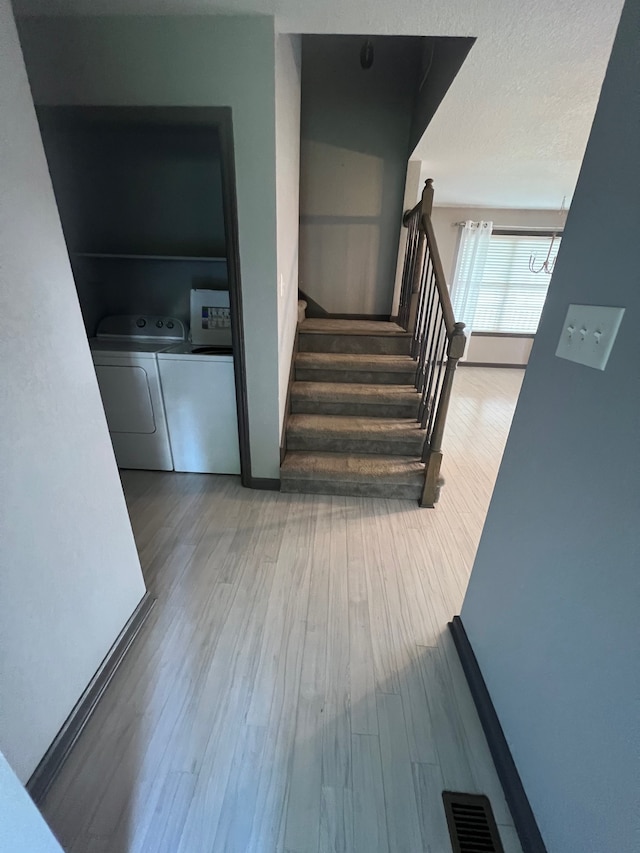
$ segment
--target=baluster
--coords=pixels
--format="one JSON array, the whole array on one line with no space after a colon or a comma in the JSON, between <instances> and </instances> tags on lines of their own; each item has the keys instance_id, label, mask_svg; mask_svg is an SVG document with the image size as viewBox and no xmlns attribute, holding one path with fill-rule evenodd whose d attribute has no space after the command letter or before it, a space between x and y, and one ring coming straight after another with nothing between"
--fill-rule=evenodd
<instances>
[{"instance_id":1,"label":"baluster","mask_svg":"<svg viewBox=\"0 0 640 853\"><path fill-rule=\"evenodd\" d=\"M435 316L438 310L438 303L437 290L435 286L435 272L431 265L430 270L428 286L428 301L423 319L422 328L422 335L420 353L421 371L423 376L426 375L428 347L431 341L431 332ZM421 392L424 384L425 383L421 383L419 389Z\"/></svg>"},{"instance_id":2,"label":"baluster","mask_svg":"<svg viewBox=\"0 0 640 853\"><path fill-rule=\"evenodd\" d=\"M405 252L399 310L399 322L403 328L407 329L408 309L407 311L409 281L411 280L410 271L412 267L412 261L414 248L413 244L416 227L416 221L415 217L411 217L407 225L408 229L408 233L405 248Z\"/></svg>"},{"instance_id":3,"label":"baluster","mask_svg":"<svg viewBox=\"0 0 640 853\"><path fill-rule=\"evenodd\" d=\"M425 386L428 382L429 376L431 372L433 359L435 351L436 337L436 331L439 327L441 320L441 308L435 284L435 275L433 281L433 305L432 310L428 319L428 325L426 329L425 342L425 359L426 369L424 372L425 380L420 390L423 391Z\"/></svg>"},{"instance_id":4,"label":"baluster","mask_svg":"<svg viewBox=\"0 0 640 853\"><path fill-rule=\"evenodd\" d=\"M438 499L441 485L440 476L440 470L442 459L442 442L451 393L454 375L459 359L464 353L466 338L464 331L465 323L455 323L453 332L447 350L447 359L443 382L440 392L432 434L425 445L426 451L423 459L426 463L425 482L421 504L422 506L433 507Z\"/></svg>"},{"instance_id":5,"label":"baluster","mask_svg":"<svg viewBox=\"0 0 640 853\"><path fill-rule=\"evenodd\" d=\"M405 249L405 254L401 292L399 319L401 325L406 329L408 324L411 300L411 292L415 269L416 256L418 239L419 217L418 211L408 211L403 220L408 229L407 239Z\"/></svg>"},{"instance_id":6,"label":"baluster","mask_svg":"<svg viewBox=\"0 0 640 853\"><path fill-rule=\"evenodd\" d=\"M418 230L418 236L414 264L415 262L414 272L408 297L409 301L408 328L413 331L416 327L416 323L417 305L419 301L424 271L426 265L427 245L426 235L420 223Z\"/></svg>"},{"instance_id":7,"label":"baluster","mask_svg":"<svg viewBox=\"0 0 640 853\"><path fill-rule=\"evenodd\" d=\"M427 432L427 436L431 436L431 431L436 411L436 405L438 401L443 379L443 370L448 341L446 334L442 338L442 342L438 350L438 362L437 375L436 379L431 397L433 404L430 408L428 422L426 425Z\"/></svg>"},{"instance_id":8,"label":"baluster","mask_svg":"<svg viewBox=\"0 0 640 853\"><path fill-rule=\"evenodd\" d=\"M424 333L424 319L429 291L428 282L432 273L429 255L423 270L418 301L418 309L416 322L412 339L411 350L412 357L416 358Z\"/></svg>"},{"instance_id":9,"label":"baluster","mask_svg":"<svg viewBox=\"0 0 640 853\"><path fill-rule=\"evenodd\" d=\"M421 425L424 430L428 415L433 406L433 382L436 371L438 356L441 346L442 339L446 344L446 326L441 311L439 311L439 322L437 328L437 335L435 327L432 336L432 346L430 352L430 362L429 379L424 391L422 404L420 408L420 415Z\"/></svg>"},{"instance_id":10,"label":"baluster","mask_svg":"<svg viewBox=\"0 0 640 853\"><path fill-rule=\"evenodd\" d=\"M427 349L430 343L429 328L434 307L436 303L434 292L430 282L429 288L427 293L428 303L426 307L422 327L421 337L417 354L418 362L416 373L416 389L422 394L427 367L426 355L427 357Z\"/></svg>"},{"instance_id":11,"label":"baluster","mask_svg":"<svg viewBox=\"0 0 640 853\"><path fill-rule=\"evenodd\" d=\"M409 234L409 238L407 244L407 257L408 261L406 278L403 283L404 293L404 305L403 314L404 318L403 327L409 329L409 314L411 307L411 288L415 272L416 260L416 254L418 247L418 216L414 215L411 221Z\"/></svg>"}]
</instances>

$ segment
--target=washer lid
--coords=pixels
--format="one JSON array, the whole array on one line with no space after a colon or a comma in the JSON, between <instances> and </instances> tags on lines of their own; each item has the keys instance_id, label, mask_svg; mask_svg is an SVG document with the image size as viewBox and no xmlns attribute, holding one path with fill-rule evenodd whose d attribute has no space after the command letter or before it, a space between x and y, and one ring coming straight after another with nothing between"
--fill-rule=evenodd
<instances>
[{"instance_id":1,"label":"washer lid","mask_svg":"<svg viewBox=\"0 0 640 853\"><path fill-rule=\"evenodd\" d=\"M233 352L231 347L226 345L218 346L206 345L195 345L191 342L182 342L165 349L157 355L159 360L180 358L181 359L204 360L213 358L220 360L233 361Z\"/></svg>"}]
</instances>

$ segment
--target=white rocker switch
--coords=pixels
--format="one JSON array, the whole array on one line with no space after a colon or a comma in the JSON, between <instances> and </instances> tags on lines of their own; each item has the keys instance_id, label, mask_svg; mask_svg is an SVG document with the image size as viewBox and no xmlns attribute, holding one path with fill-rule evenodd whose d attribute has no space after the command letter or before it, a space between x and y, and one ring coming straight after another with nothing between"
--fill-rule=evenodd
<instances>
[{"instance_id":1,"label":"white rocker switch","mask_svg":"<svg viewBox=\"0 0 640 853\"><path fill-rule=\"evenodd\" d=\"M605 369L614 342L625 310L624 308L583 305L570 305L568 310L558 346L555 355L559 357L601 370Z\"/></svg>"}]
</instances>

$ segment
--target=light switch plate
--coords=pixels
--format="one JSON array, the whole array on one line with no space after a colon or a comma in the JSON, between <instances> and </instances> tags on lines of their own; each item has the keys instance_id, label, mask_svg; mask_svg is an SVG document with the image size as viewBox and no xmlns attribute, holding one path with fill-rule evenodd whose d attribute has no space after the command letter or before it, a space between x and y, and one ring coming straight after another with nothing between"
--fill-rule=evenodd
<instances>
[{"instance_id":1,"label":"light switch plate","mask_svg":"<svg viewBox=\"0 0 640 853\"><path fill-rule=\"evenodd\" d=\"M556 352L556 356L604 371L625 310L624 308L585 305L569 305L569 307Z\"/></svg>"}]
</instances>

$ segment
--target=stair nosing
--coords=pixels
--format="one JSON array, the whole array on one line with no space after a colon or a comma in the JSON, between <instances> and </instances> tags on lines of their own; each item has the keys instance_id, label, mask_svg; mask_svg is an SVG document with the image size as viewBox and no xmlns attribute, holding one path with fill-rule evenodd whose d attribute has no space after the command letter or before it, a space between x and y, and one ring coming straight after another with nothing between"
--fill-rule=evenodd
<instances>
[{"instance_id":1,"label":"stair nosing","mask_svg":"<svg viewBox=\"0 0 640 853\"><path fill-rule=\"evenodd\" d=\"M338 458L342 455L323 452L289 451L286 456L281 467L281 481L302 483L311 482L332 484L338 482L350 484L399 486L405 488L414 488L423 482L425 466L419 460L405 456L384 456L376 458L377 471L373 473L354 469L349 470L343 466L304 470L294 465L303 459L328 460L332 457ZM371 458L361 455L345 456L344 461L357 459L370 463ZM393 471L385 471L392 466Z\"/></svg>"},{"instance_id":2,"label":"stair nosing","mask_svg":"<svg viewBox=\"0 0 640 853\"><path fill-rule=\"evenodd\" d=\"M349 402L360 402L370 398L377 398L370 401L382 404L390 403L404 403L418 401L420 396L414 386L407 384L344 383L325 381L295 380L291 386L291 398L298 400L307 400L311 396L316 400L324 402L341 402L347 397L353 397ZM329 395L335 395L340 400L329 400Z\"/></svg>"},{"instance_id":3,"label":"stair nosing","mask_svg":"<svg viewBox=\"0 0 640 853\"><path fill-rule=\"evenodd\" d=\"M380 427L388 425L389 429L393 428L401 435L414 435L423 434L424 430L419 427L417 418L390 418L382 416L366 417L358 415L328 415L321 413L296 412L290 416L287 426L287 430L297 426L298 429L328 428L332 425L348 427L347 421L356 422L351 424L351 428L360 432L377 432L373 427ZM300 424L301 421L317 420L321 422L317 425L308 423Z\"/></svg>"},{"instance_id":4,"label":"stair nosing","mask_svg":"<svg viewBox=\"0 0 640 853\"><path fill-rule=\"evenodd\" d=\"M358 330L348 331L311 330L305 329L299 329L299 335L319 335L335 337L383 337L404 339L412 337L412 333L400 331L362 331Z\"/></svg>"}]
</instances>

